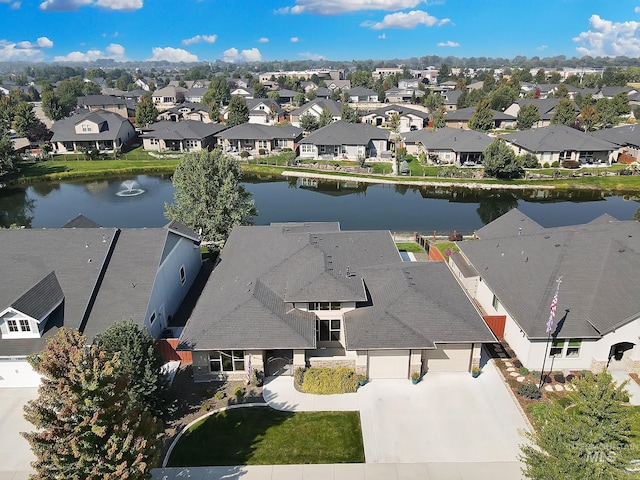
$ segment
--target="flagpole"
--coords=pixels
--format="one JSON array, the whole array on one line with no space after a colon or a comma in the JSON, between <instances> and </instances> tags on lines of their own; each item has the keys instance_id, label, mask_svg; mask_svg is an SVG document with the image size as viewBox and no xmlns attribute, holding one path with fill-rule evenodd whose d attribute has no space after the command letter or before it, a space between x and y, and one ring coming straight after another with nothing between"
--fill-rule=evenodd
<instances>
[{"instance_id":1,"label":"flagpole","mask_svg":"<svg viewBox=\"0 0 640 480\"><path fill-rule=\"evenodd\" d=\"M551 333L553 329L553 321L555 317L555 313L557 305L558 295L562 276L556 280L557 286L555 294L553 299L551 303L550 314L549 319L547 323L546 331L548 334L543 360L539 386L538 387L539 391L541 389L546 377L545 372L544 374L547 355L549 350L549 346L551 337Z\"/></svg>"}]
</instances>

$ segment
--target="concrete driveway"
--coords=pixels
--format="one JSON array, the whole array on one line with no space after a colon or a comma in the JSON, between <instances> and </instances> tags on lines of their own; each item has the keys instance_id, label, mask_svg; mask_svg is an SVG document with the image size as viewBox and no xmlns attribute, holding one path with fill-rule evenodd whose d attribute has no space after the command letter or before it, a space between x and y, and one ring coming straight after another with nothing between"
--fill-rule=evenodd
<instances>
[{"instance_id":1,"label":"concrete driveway","mask_svg":"<svg viewBox=\"0 0 640 480\"><path fill-rule=\"evenodd\" d=\"M421 463L518 462L519 445L525 441L524 433L528 426L493 364L488 363L480 377L475 379L468 373L428 373L417 386L406 380L373 381L358 390L366 463Z\"/></svg>"},{"instance_id":2,"label":"concrete driveway","mask_svg":"<svg viewBox=\"0 0 640 480\"><path fill-rule=\"evenodd\" d=\"M2 407L0 411L0 480L10 479L15 480L27 479L32 470L30 464L35 458L27 441L19 433L33 429L32 425L23 418L23 406L27 401L37 397L37 388L1 388L0 393L0 403Z\"/></svg>"}]
</instances>

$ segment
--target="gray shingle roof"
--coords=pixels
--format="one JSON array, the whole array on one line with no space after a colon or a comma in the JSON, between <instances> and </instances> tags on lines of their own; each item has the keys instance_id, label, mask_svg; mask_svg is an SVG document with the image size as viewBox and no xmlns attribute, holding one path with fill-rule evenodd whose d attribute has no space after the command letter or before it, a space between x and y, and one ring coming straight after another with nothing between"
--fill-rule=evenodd
<instances>
[{"instance_id":1,"label":"gray shingle roof","mask_svg":"<svg viewBox=\"0 0 640 480\"><path fill-rule=\"evenodd\" d=\"M513 318L530 338L546 338L545 326L549 315L550 303L556 287L556 278L562 276L556 319L556 323L568 312L558 334L558 338L597 338L640 316L640 277L637 273L640 269L640 222L619 221L606 217L584 225L550 228L535 228L536 223L518 222L521 212L509 213L477 232L482 240L459 243L459 247ZM533 227L525 227L520 234L514 226L520 223ZM483 235L486 228L490 235Z\"/></svg>"},{"instance_id":2,"label":"gray shingle roof","mask_svg":"<svg viewBox=\"0 0 640 480\"><path fill-rule=\"evenodd\" d=\"M384 139L389 139L390 132L368 124L358 124L348 123L341 120L330 124L317 130L313 133L300 141L301 144L330 145L367 145L371 140Z\"/></svg>"},{"instance_id":3,"label":"gray shingle roof","mask_svg":"<svg viewBox=\"0 0 640 480\"><path fill-rule=\"evenodd\" d=\"M50 129L54 132L51 142L66 141L71 141L75 140L80 141L113 140L117 137L124 123L130 124L129 120L115 113L102 110L97 110L93 112L85 111L54 122ZM96 123L101 126L100 131L94 132L84 132L79 134L75 132L75 125L85 120L89 120Z\"/></svg>"},{"instance_id":4,"label":"gray shingle roof","mask_svg":"<svg viewBox=\"0 0 640 480\"><path fill-rule=\"evenodd\" d=\"M418 130L403 134L406 143L415 143L419 142L424 145L427 149L432 150L436 149L451 150L457 152L483 152L493 140L493 139L486 134L481 132L446 127L435 130Z\"/></svg>"},{"instance_id":5,"label":"gray shingle roof","mask_svg":"<svg viewBox=\"0 0 640 480\"><path fill-rule=\"evenodd\" d=\"M145 138L154 138L166 140L179 140L194 139L201 140L205 138L216 134L226 129L226 126L216 123L207 123L194 120L184 120L179 122L167 121L163 121L155 123L145 127L145 133L140 137Z\"/></svg>"},{"instance_id":6,"label":"gray shingle roof","mask_svg":"<svg viewBox=\"0 0 640 480\"><path fill-rule=\"evenodd\" d=\"M540 115L541 120L550 121L554 114L560 99L558 98L548 98L544 99L521 99L516 102L521 108L532 103L538 107L538 111ZM574 104L576 112L579 112L579 108Z\"/></svg>"},{"instance_id":7,"label":"gray shingle roof","mask_svg":"<svg viewBox=\"0 0 640 480\"><path fill-rule=\"evenodd\" d=\"M409 115L413 115L423 119L429 118L429 114L425 112L415 109L409 108L405 106L397 105L393 104L391 105L385 106L367 113L367 115L372 114L377 114L383 116L390 112L398 112L399 116Z\"/></svg>"},{"instance_id":8,"label":"gray shingle roof","mask_svg":"<svg viewBox=\"0 0 640 480\"><path fill-rule=\"evenodd\" d=\"M232 140L241 140L245 139L258 140L289 139L296 139L302 135L303 129L289 125L275 126L245 123L228 129L218 134L217 138Z\"/></svg>"},{"instance_id":9,"label":"gray shingle roof","mask_svg":"<svg viewBox=\"0 0 640 480\"><path fill-rule=\"evenodd\" d=\"M51 272L28 291L10 305L11 307L39 321L43 320L45 316L53 310L65 298L56 276L55 272Z\"/></svg>"},{"instance_id":10,"label":"gray shingle roof","mask_svg":"<svg viewBox=\"0 0 640 480\"><path fill-rule=\"evenodd\" d=\"M291 114L293 116L299 116L304 114L307 110L317 104L322 110L327 109L330 111L333 116L339 116L341 112L341 103L330 99L325 99L318 98L306 103L300 107L292 111Z\"/></svg>"},{"instance_id":11,"label":"gray shingle roof","mask_svg":"<svg viewBox=\"0 0 640 480\"><path fill-rule=\"evenodd\" d=\"M621 146L625 146L640 147L640 125L627 125L618 127L605 129L592 132L592 135L597 138L611 142Z\"/></svg>"},{"instance_id":12,"label":"gray shingle roof","mask_svg":"<svg viewBox=\"0 0 640 480\"><path fill-rule=\"evenodd\" d=\"M564 125L553 125L549 126L502 135L502 138L507 142L523 148L531 152L551 152L574 151L601 151L610 152L617 149L617 145Z\"/></svg>"},{"instance_id":13,"label":"gray shingle roof","mask_svg":"<svg viewBox=\"0 0 640 480\"><path fill-rule=\"evenodd\" d=\"M466 107L468 108L458 109L454 111L448 112L447 111L446 118L447 121L469 121L472 117L476 111L476 107ZM494 121L502 121L515 120L515 117L499 111L491 110L493 117Z\"/></svg>"},{"instance_id":14,"label":"gray shingle roof","mask_svg":"<svg viewBox=\"0 0 640 480\"><path fill-rule=\"evenodd\" d=\"M61 227L64 228L99 228L102 226L97 223L81 214L80 214L75 217L71 219Z\"/></svg>"}]
</instances>

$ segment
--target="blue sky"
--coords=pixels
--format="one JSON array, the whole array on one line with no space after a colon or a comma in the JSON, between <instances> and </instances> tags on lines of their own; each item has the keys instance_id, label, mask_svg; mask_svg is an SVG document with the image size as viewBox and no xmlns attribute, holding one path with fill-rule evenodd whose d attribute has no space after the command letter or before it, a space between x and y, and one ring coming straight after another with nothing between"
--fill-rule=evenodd
<instances>
[{"instance_id":1,"label":"blue sky","mask_svg":"<svg viewBox=\"0 0 640 480\"><path fill-rule=\"evenodd\" d=\"M0 0L0 60L76 61L112 58L116 60L227 61L324 59L335 60L408 58L430 55L466 57L565 56L640 56L640 0L540 0L534 3L513 0L143 0Z\"/></svg>"}]
</instances>

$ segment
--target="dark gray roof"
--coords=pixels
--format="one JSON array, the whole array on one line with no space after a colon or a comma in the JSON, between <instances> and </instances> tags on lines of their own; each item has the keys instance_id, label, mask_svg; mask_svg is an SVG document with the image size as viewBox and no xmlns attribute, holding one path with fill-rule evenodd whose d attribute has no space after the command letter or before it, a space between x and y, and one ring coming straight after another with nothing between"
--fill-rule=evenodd
<instances>
[{"instance_id":1,"label":"dark gray roof","mask_svg":"<svg viewBox=\"0 0 640 480\"><path fill-rule=\"evenodd\" d=\"M632 91L632 88L625 86L603 86L600 91L604 97L608 98L612 98L618 94L623 93L627 94Z\"/></svg>"},{"instance_id":2,"label":"dark gray roof","mask_svg":"<svg viewBox=\"0 0 640 480\"><path fill-rule=\"evenodd\" d=\"M594 137L614 143L620 146L627 146L640 147L640 125L627 125L618 127L604 129L592 132Z\"/></svg>"},{"instance_id":3,"label":"dark gray roof","mask_svg":"<svg viewBox=\"0 0 640 480\"><path fill-rule=\"evenodd\" d=\"M124 124L128 124L133 130L129 120L115 113L102 110L97 110L92 112L84 111L54 122L50 129L53 131L52 142L63 141L85 141L108 140L115 140ZM79 134L75 132L75 126L85 120L89 120L100 125L100 130L96 132L84 132Z\"/></svg>"},{"instance_id":4,"label":"dark gray roof","mask_svg":"<svg viewBox=\"0 0 640 480\"><path fill-rule=\"evenodd\" d=\"M445 127L437 130L427 130L423 129L403 134L403 138L406 143L420 143L430 150L451 150L457 152L483 152L494 139L482 132Z\"/></svg>"},{"instance_id":5,"label":"dark gray roof","mask_svg":"<svg viewBox=\"0 0 640 480\"><path fill-rule=\"evenodd\" d=\"M43 320L47 314L52 312L54 308L60 304L64 298L64 295L56 276L55 272L51 272L28 291L10 305L12 308L25 314L39 321Z\"/></svg>"},{"instance_id":6,"label":"dark gray roof","mask_svg":"<svg viewBox=\"0 0 640 480\"><path fill-rule=\"evenodd\" d=\"M391 132L379 128L369 124L360 124L348 123L341 120L330 124L317 130L313 133L300 141L301 144L330 145L366 145L372 140L383 139L387 140Z\"/></svg>"},{"instance_id":7,"label":"dark gray roof","mask_svg":"<svg viewBox=\"0 0 640 480\"><path fill-rule=\"evenodd\" d=\"M516 208L509 211L500 217L498 221L492 222L479 229L476 233L479 238L483 240L499 238L525 234L535 234L543 232L544 228L519 210Z\"/></svg>"},{"instance_id":8,"label":"dark gray roof","mask_svg":"<svg viewBox=\"0 0 640 480\"><path fill-rule=\"evenodd\" d=\"M280 105L274 99L266 98L256 98L252 99L247 99L246 103L250 113L256 113L252 111L259 105L264 104L269 109L264 112L268 113L273 108L278 113L282 111Z\"/></svg>"},{"instance_id":9,"label":"dark gray roof","mask_svg":"<svg viewBox=\"0 0 640 480\"><path fill-rule=\"evenodd\" d=\"M459 109L446 113L446 121L469 121L472 117L476 111L476 107L469 107L465 108ZM499 111L491 110L493 114L493 121L502 121L515 120L515 117Z\"/></svg>"},{"instance_id":10,"label":"dark gray roof","mask_svg":"<svg viewBox=\"0 0 640 480\"><path fill-rule=\"evenodd\" d=\"M495 340L479 315L444 264L418 264L414 266L403 263L388 231L338 231L337 224L295 224L285 223L262 227L237 227L233 231L220 255L220 263L213 272L198 301L182 334L179 348L184 350L315 348L315 313L293 309L293 302L336 301L356 301L359 307L345 316L346 341L348 349L365 348L428 348L439 342L479 342Z\"/></svg>"},{"instance_id":11,"label":"dark gray roof","mask_svg":"<svg viewBox=\"0 0 640 480\"><path fill-rule=\"evenodd\" d=\"M367 88L359 86L360 87L354 87L349 89L348 91L348 95L351 96L377 96L377 94L374 90Z\"/></svg>"},{"instance_id":12,"label":"dark gray roof","mask_svg":"<svg viewBox=\"0 0 640 480\"><path fill-rule=\"evenodd\" d=\"M80 214L75 217L71 219L60 228L99 228L102 226L97 223L81 214Z\"/></svg>"},{"instance_id":13,"label":"dark gray roof","mask_svg":"<svg viewBox=\"0 0 640 480\"><path fill-rule=\"evenodd\" d=\"M460 343L493 342L495 338L486 325L479 313L468 299L444 262L421 263L384 265L364 269L365 282L372 300L370 305L364 305L345 314L345 338L347 349L352 350L362 349L423 348L432 348L439 343Z\"/></svg>"},{"instance_id":14,"label":"dark gray roof","mask_svg":"<svg viewBox=\"0 0 640 480\"><path fill-rule=\"evenodd\" d=\"M618 146L610 142L595 137L579 130L563 125L552 125L549 126L502 135L502 138L507 142L523 148L531 152L538 152L589 151L610 152L616 150Z\"/></svg>"},{"instance_id":15,"label":"dark gray roof","mask_svg":"<svg viewBox=\"0 0 640 480\"><path fill-rule=\"evenodd\" d=\"M557 334L561 338L597 338L640 316L640 275L640 222L614 220L608 216L588 224L544 229L529 221L519 222L523 214L515 210L479 230L481 240L464 242L458 244L464 254L505 308L529 338L546 338L546 324L557 278L562 276L556 319L556 325L565 317ZM530 225L519 232L514 226L519 224ZM483 235L485 229L494 234L491 238ZM497 232L507 232L500 237Z\"/></svg>"},{"instance_id":16,"label":"dark gray roof","mask_svg":"<svg viewBox=\"0 0 640 480\"><path fill-rule=\"evenodd\" d=\"M460 90L450 90L452 91L447 91L442 93L441 95L445 98L445 104L453 104L453 105L457 104L459 97L464 93Z\"/></svg>"},{"instance_id":17,"label":"dark gray roof","mask_svg":"<svg viewBox=\"0 0 640 480\"><path fill-rule=\"evenodd\" d=\"M209 123L192 120L186 120L175 122L167 120L155 123L144 128L145 133L140 137L145 138L156 138L166 140L176 140L195 139L200 140L216 134L226 129L226 126L216 123Z\"/></svg>"},{"instance_id":18,"label":"dark gray roof","mask_svg":"<svg viewBox=\"0 0 640 480\"><path fill-rule=\"evenodd\" d=\"M450 260L458 269L464 278L469 278L476 277L479 275L473 266L467 263L464 259L459 252L452 252L450 256Z\"/></svg>"},{"instance_id":19,"label":"dark gray roof","mask_svg":"<svg viewBox=\"0 0 640 480\"><path fill-rule=\"evenodd\" d=\"M545 120L549 121L553 116L560 99L558 98L548 98L544 99L521 99L516 102L521 108L525 106L530 104L534 104L538 107L538 111L540 115L541 120ZM579 108L574 104L575 111L579 113Z\"/></svg>"},{"instance_id":20,"label":"dark gray roof","mask_svg":"<svg viewBox=\"0 0 640 480\"><path fill-rule=\"evenodd\" d=\"M192 240L196 242L200 242L200 236L193 230L180 222L173 220L166 224L164 228L170 231L186 238Z\"/></svg>"},{"instance_id":21,"label":"dark gray roof","mask_svg":"<svg viewBox=\"0 0 640 480\"><path fill-rule=\"evenodd\" d=\"M330 99L317 98L304 104L300 107L292 111L291 114L293 116L299 116L304 114L307 110L317 104L322 110L327 109L330 111L333 116L339 116L341 112L341 103Z\"/></svg>"},{"instance_id":22,"label":"dark gray roof","mask_svg":"<svg viewBox=\"0 0 640 480\"><path fill-rule=\"evenodd\" d=\"M248 139L257 140L290 139L296 139L303 134L303 129L289 125L276 126L244 123L228 129L217 135L218 138L232 140L239 140Z\"/></svg>"},{"instance_id":23,"label":"dark gray roof","mask_svg":"<svg viewBox=\"0 0 640 480\"><path fill-rule=\"evenodd\" d=\"M120 106L123 108L135 109L136 105L134 101L125 99L112 95L86 95L88 96L78 97L77 102L77 106L95 106L99 107L106 106Z\"/></svg>"}]
</instances>

